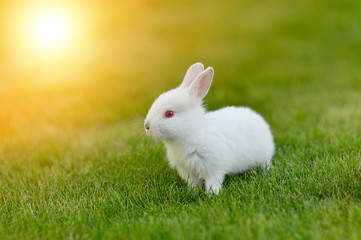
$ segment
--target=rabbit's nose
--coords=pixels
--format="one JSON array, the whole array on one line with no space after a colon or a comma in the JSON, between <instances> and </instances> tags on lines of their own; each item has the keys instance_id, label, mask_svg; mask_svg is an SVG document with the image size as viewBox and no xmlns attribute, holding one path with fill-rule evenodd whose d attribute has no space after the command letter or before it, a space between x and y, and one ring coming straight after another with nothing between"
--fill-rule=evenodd
<instances>
[{"instance_id":1,"label":"rabbit's nose","mask_svg":"<svg viewBox=\"0 0 361 240\"><path fill-rule=\"evenodd\" d=\"M150 122L146 121L144 126L147 131L150 129L149 123Z\"/></svg>"}]
</instances>

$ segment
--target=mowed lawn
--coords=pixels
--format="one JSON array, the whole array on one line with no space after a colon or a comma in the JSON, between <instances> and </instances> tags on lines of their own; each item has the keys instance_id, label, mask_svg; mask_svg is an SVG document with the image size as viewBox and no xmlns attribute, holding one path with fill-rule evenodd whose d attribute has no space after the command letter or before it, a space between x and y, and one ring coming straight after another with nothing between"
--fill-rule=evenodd
<instances>
[{"instance_id":1,"label":"mowed lawn","mask_svg":"<svg viewBox=\"0 0 361 240\"><path fill-rule=\"evenodd\" d=\"M259 1L243 0L239 1L139 1L126 3L118 16L116 7L109 7L109 21L90 45L90 60L71 70L77 73L71 81L45 83L36 79L36 74L18 73L2 70L0 85L0 239L361 239L361 2L353 0ZM210 111L228 105L246 105L262 114L271 126L277 147L272 171L265 173L254 171L227 178L220 196L210 198L201 191L191 192L173 169L168 168L163 144L144 135L143 120L151 104L158 95L180 83L188 67L198 60L215 68L214 84L205 100ZM66 79L67 65L62 65L64 73Z\"/></svg>"}]
</instances>

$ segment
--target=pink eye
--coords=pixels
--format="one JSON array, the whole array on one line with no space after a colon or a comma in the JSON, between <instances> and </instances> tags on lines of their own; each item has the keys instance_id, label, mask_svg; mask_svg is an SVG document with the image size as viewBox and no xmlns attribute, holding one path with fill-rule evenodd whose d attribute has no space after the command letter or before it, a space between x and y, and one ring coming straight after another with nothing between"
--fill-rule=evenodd
<instances>
[{"instance_id":1,"label":"pink eye","mask_svg":"<svg viewBox=\"0 0 361 240\"><path fill-rule=\"evenodd\" d=\"M164 117L167 118L172 118L174 115L174 111L168 110L164 113Z\"/></svg>"}]
</instances>

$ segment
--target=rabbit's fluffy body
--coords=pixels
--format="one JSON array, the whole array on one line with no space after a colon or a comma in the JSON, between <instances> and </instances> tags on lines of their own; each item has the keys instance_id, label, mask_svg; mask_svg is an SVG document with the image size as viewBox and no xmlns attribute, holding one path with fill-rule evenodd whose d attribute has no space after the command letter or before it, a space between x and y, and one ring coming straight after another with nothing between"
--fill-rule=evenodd
<instances>
[{"instance_id":1,"label":"rabbit's fluffy body","mask_svg":"<svg viewBox=\"0 0 361 240\"><path fill-rule=\"evenodd\" d=\"M167 150L167 156L171 167L177 170L181 178L188 182L190 186L202 185L204 180L207 192L218 194L225 176L229 174L236 174L252 168L261 167L265 169L270 167L275 148L270 128L261 115L246 107L227 107L211 112L206 112L202 104L202 99L207 93L213 79L213 69L209 68L203 72L203 65L197 63L190 67L181 86L163 94L154 102L146 118L145 125L147 134L163 140ZM164 112L171 109L174 114L171 118L164 117ZM183 83L187 80L187 76L195 79L188 80L188 84Z\"/></svg>"}]
</instances>

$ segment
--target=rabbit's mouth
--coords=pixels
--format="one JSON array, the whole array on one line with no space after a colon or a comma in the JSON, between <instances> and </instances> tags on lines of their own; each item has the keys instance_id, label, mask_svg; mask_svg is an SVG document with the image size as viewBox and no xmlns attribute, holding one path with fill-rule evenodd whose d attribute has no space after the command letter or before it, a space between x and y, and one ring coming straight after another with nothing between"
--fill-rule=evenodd
<instances>
[{"instance_id":1,"label":"rabbit's mouth","mask_svg":"<svg viewBox=\"0 0 361 240\"><path fill-rule=\"evenodd\" d=\"M145 129L146 135L149 136L150 136L157 139L162 139L162 134L158 132L154 129L148 128L150 129Z\"/></svg>"},{"instance_id":2,"label":"rabbit's mouth","mask_svg":"<svg viewBox=\"0 0 361 240\"><path fill-rule=\"evenodd\" d=\"M149 129L145 128L146 135L150 136L156 139L164 140L167 139L167 134L166 134L161 130L156 127L150 127Z\"/></svg>"}]
</instances>

